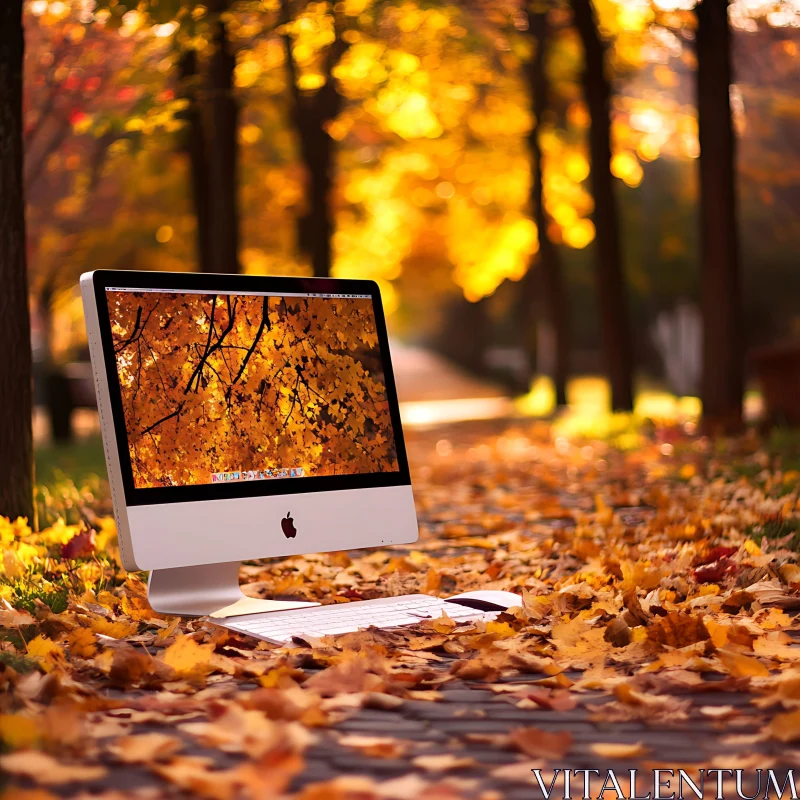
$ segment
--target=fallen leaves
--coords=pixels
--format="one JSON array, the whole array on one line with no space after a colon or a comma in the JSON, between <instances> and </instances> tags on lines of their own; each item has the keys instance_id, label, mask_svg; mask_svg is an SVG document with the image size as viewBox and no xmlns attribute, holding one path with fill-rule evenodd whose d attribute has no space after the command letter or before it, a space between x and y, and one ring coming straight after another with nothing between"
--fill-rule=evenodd
<instances>
[{"instance_id":1,"label":"fallen leaves","mask_svg":"<svg viewBox=\"0 0 800 800\"><path fill-rule=\"evenodd\" d=\"M9 775L28 778L40 784L48 786L54 786L77 782L96 781L106 776L108 770L101 765L69 764L62 762L43 752L32 750L20 750L16 752L0 756L0 768Z\"/></svg>"},{"instance_id":2,"label":"fallen leaves","mask_svg":"<svg viewBox=\"0 0 800 800\"><path fill-rule=\"evenodd\" d=\"M729 763L750 763L759 744L796 746L800 738L800 651L794 610L800 607L800 568L786 538L753 540L767 522L783 532L797 527L798 509L794 495L772 496L767 485L728 472L729 463L691 448L691 482L677 481L681 463L666 466L656 446L625 454L595 443L591 459L583 448L517 432L476 438L449 467L430 457L431 447L412 457L424 471L414 478L422 536L413 546L353 553L313 554L244 565L243 577L258 594L327 602L366 599L398 592L423 592L445 596L479 588L510 590L521 596L520 606L487 622L458 623L446 615L403 629L325 636L299 647L279 648L198 621L160 616L149 607L142 576L118 573L109 553L110 528L59 525L37 534L22 522L0 522L7 578L28 583L24 603L11 583L0 586L0 735L11 786L39 784L49 800L67 784L95 786L115 767L144 771L165 790L216 800L258 800L286 794L318 742L337 748L342 757L388 768L403 761L409 772L387 782L349 775L303 788L291 800L472 796L476 772L530 785L530 770L583 756L635 765L659 752L648 740L649 732L696 726L738 750ZM449 718L447 753L404 735L402 729L422 703L440 703L429 719ZM491 690L478 705L451 712L449 686L456 682ZM335 726L362 713L398 722L398 729L341 733ZM590 743L549 722L566 718L600 725ZM632 743L619 744L607 729L619 722L636 724ZM472 719L503 718L502 732L478 733ZM489 767L469 750L494 749L498 764Z\"/></svg>"}]
</instances>

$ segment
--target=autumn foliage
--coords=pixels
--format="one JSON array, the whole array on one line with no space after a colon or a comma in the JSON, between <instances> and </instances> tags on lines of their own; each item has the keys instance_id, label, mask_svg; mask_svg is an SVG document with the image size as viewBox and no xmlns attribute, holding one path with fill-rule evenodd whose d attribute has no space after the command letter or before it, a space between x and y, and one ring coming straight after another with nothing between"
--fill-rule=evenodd
<instances>
[{"instance_id":1,"label":"autumn foliage","mask_svg":"<svg viewBox=\"0 0 800 800\"><path fill-rule=\"evenodd\" d=\"M150 293L108 291L108 303L134 482L137 488L209 483L214 472L302 467L306 476L396 471L398 466L373 311L370 299Z\"/></svg>"}]
</instances>

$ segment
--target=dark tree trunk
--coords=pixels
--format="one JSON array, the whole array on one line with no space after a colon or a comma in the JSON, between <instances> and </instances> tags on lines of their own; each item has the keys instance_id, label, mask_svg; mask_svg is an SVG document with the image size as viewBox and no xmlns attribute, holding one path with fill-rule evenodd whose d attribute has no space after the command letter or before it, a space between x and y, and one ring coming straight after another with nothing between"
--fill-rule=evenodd
<instances>
[{"instance_id":1,"label":"dark tree trunk","mask_svg":"<svg viewBox=\"0 0 800 800\"><path fill-rule=\"evenodd\" d=\"M700 199L701 298L703 321L703 371L701 387L704 427L711 432L726 433L735 431L742 426L743 366L743 331L736 201L735 142L730 103L731 65L731 36L728 20L728 0L703 0L695 9L697 21L697 99L700 152L699 167Z\"/></svg>"},{"instance_id":2,"label":"dark tree trunk","mask_svg":"<svg viewBox=\"0 0 800 800\"><path fill-rule=\"evenodd\" d=\"M63 369L55 363L53 353L53 305L55 293L55 273L51 273L43 280L36 297L36 305L40 318L42 330L42 367L41 371L44 399L50 424L50 432L54 441L62 444L71 442L73 437L72 422L73 407L69 384Z\"/></svg>"},{"instance_id":3,"label":"dark tree trunk","mask_svg":"<svg viewBox=\"0 0 800 800\"><path fill-rule=\"evenodd\" d=\"M210 267L213 272L226 273L238 273L240 269L238 254L239 242L238 185L238 129L239 107L233 92L233 78L236 61L228 36L226 24L220 16L215 20L211 55L208 66L207 87L207 153L210 205ZM213 0L208 5L211 13L220 14L228 9L231 0Z\"/></svg>"},{"instance_id":4,"label":"dark tree trunk","mask_svg":"<svg viewBox=\"0 0 800 800\"><path fill-rule=\"evenodd\" d=\"M287 34L283 37L288 79L291 96L291 121L297 134L301 159L306 170L306 211L297 221L297 249L309 258L314 277L330 277L332 261L331 241L334 227L332 207L332 191L334 182L336 143L325 128L341 111L343 99L337 88L331 71L349 46L340 37L337 29L335 41L328 50L324 64L325 84L314 94L301 94L297 84L297 70L292 49L292 37ZM282 20L285 25L292 18L288 0L282 0Z\"/></svg>"},{"instance_id":5,"label":"dark tree trunk","mask_svg":"<svg viewBox=\"0 0 800 800\"><path fill-rule=\"evenodd\" d=\"M534 122L529 138L532 166L531 204L538 231L539 250L538 255L538 267L541 272L543 319L550 328L554 345L552 364L557 408L567 405L566 388L569 369L569 314L562 269L558 252L549 235L550 218L545 207L543 188L543 154L541 144L542 121L548 107L549 83L546 71L546 58L549 28L546 11L537 13L528 13L529 32L536 42L535 56L528 69L528 75ZM530 269L535 270L533 263Z\"/></svg>"},{"instance_id":6,"label":"dark tree trunk","mask_svg":"<svg viewBox=\"0 0 800 800\"><path fill-rule=\"evenodd\" d=\"M306 118L304 126L299 129L303 159L307 172L307 211L297 220L298 243L301 250L310 258L314 277L330 277L332 264L331 241L333 230L333 223L330 199L333 184L334 156L334 142L312 116L312 120Z\"/></svg>"},{"instance_id":7,"label":"dark tree trunk","mask_svg":"<svg viewBox=\"0 0 800 800\"><path fill-rule=\"evenodd\" d=\"M603 347L611 392L613 410L633 410L632 374L633 368L632 340L622 264L619 217L610 165L611 157L610 127L611 86L606 73L605 46L600 37L591 0L571 0L575 24L583 44L585 55L583 82L585 98L591 120L589 135L592 191L594 202L593 220L596 228L596 275Z\"/></svg>"},{"instance_id":8,"label":"dark tree trunk","mask_svg":"<svg viewBox=\"0 0 800 800\"><path fill-rule=\"evenodd\" d=\"M22 108L22 81L24 42L22 22L22 0L4 0L0 5L0 341L3 350L0 360L0 514L14 518L21 516L33 523L32 367L32 361L25 248L25 227L23 185Z\"/></svg>"},{"instance_id":9,"label":"dark tree trunk","mask_svg":"<svg viewBox=\"0 0 800 800\"><path fill-rule=\"evenodd\" d=\"M207 273L214 271L211 241L211 204L209 188L209 168L207 156L207 143L201 105L198 98L198 75L197 52L191 48L182 55L179 66L181 95L188 101L188 107L181 113L185 123L182 148L188 158L191 188L192 202L196 218L196 240L197 262L199 271Z\"/></svg>"}]
</instances>

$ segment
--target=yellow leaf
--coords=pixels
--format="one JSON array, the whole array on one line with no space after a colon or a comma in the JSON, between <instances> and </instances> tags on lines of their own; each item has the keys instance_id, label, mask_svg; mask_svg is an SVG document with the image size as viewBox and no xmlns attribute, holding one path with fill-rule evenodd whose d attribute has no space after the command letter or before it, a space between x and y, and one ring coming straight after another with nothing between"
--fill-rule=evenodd
<instances>
[{"instance_id":1,"label":"yellow leaf","mask_svg":"<svg viewBox=\"0 0 800 800\"><path fill-rule=\"evenodd\" d=\"M59 645L43 636L40 635L28 642L27 649L27 653L30 658L34 658L39 660L44 664L48 664L52 665L57 657L63 654L63 650Z\"/></svg>"},{"instance_id":2,"label":"yellow leaf","mask_svg":"<svg viewBox=\"0 0 800 800\"><path fill-rule=\"evenodd\" d=\"M188 675L200 672L207 672L211 669L209 663L214 651L214 643L200 645L191 637L183 635L177 638L175 642L164 651L164 661L178 673L182 675Z\"/></svg>"},{"instance_id":3,"label":"yellow leaf","mask_svg":"<svg viewBox=\"0 0 800 800\"><path fill-rule=\"evenodd\" d=\"M120 620L115 622L101 617L99 617L91 621L90 627L91 631L96 634L107 636L114 639L123 639L135 635L138 631L138 623L131 621Z\"/></svg>"},{"instance_id":4,"label":"yellow leaf","mask_svg":"<svg viewBox=\"0 0 800 800\"><path fill-rule=\"evenodd\" d=\"M157 633L157 637L160 639L165 639L169 637L174 633L180 622L180 617L175 617L166 628L160 629Z\"/></svg>"},{"instance_id":5,"label":"yellow leaf","mask_svg":"<svg viewBox=\"0 0 800 800\"><path fill-rule=\"evenodd\" d=\"M795 589L800 588L800 566L795 564L785 563L779 569L780 576L783 582L787 584L790 588Z\"/></svg>"},{"instance_id":6,"label":"yellow leaf","mask_svg":"<svg viewBox=\"0 0 800 800\"><path fill-rule=\"evenodd\" d=\"M708 631L711 636L711 640L715 647L720 648L727 644L729 632L729 626L720 625L712 620L709 620L706 625Z\"/></svg>"},{"instance_id":7,"label":"yellow leaf","mask_svg":"<svg viewBox=\"0 0 800 800\"><path fill-rule=\"evenodd\" d=\"M748 539L744 542L743 547L746 553L753 556L757 556L763 554L761 549L752 539Z\"/></svg>"},{"instance_id":8,"label":"yellow leaf","mask_svg":"<svg viewBox=\"0 0 800 800\"><path fill-rule=\"evenodd\" d=\"M86 628L76 628L68 634L67 640L69 644L69 650L71 655L81 658L90 658L96 653L97 647L95 634L90 630Z\"/></svg>"},{"instance_id":9,"label":"yellow leaf","mask_svg":"<svg viewBox=\"0 0 800 800\"><path fill-rule=\"evenodd\" d=\"M515 636L517 632L514 629L509 623L505 622L490 621L486 625L486 633L493 634L501 638L507 638Z\"/></svg>"},{"instance_id":10,"label":"yellow leaf","mask_svg":"<svg viewBox=\"0 0 800 800\"><path fill-rule=\"evenodd\" d=\"M769 670L755 658L724 650L717 650L717 657L731 676L740 678L751 677L769 677Z\"/></svg>"},{"instance_id":11,"label":"yellow leaf","mask_svg":"<svg viewBox=\"0 0 800 800\"><path fill-rule=\"evenodd\" d=\"M142 597L125 594L121 600L122 610L124 614L137 621L145 621L158 616L150 607Z\"/></svg>"},{"instance_id":12,"label":"yellow leaf","mask_svg":"<svg viewBox=\"0 0 800 800\"><path fill-rule=\"evenodd\" d=\"M11 749L30 747L34 746L39 740L39 730L35 719L17 714L1 714L0 719L0 739Z\"/></svg>"}]
</instances>

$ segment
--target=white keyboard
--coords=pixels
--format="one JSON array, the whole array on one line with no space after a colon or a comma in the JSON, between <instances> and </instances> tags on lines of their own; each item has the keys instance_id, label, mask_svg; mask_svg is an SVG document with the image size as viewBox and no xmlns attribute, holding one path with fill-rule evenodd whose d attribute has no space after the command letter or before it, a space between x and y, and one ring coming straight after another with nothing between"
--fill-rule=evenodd
<instances>
[{"instance_id":1,"label":"white keyboard","mask_svg":"<svg viewBox=\"0 0 800 800\"><path fill-rule=\"evenodd\" d=\"M499 612L484 612L438 598L422 595L409 595L365 601L360 601L249 615L228 618L224 621L213 620L217 625L276 644L291 643L294 638L302 640L306 637L318 638L327 635L342 634L369 627L390 628L415 624L427 619L434 619L444 614L458 622L476 619L492 620Z\"/></svg>"}]
</instances>

